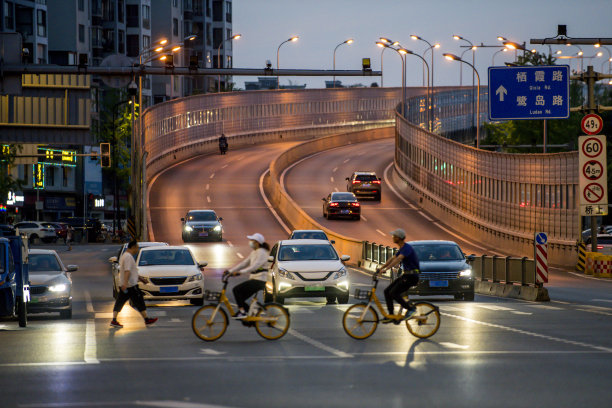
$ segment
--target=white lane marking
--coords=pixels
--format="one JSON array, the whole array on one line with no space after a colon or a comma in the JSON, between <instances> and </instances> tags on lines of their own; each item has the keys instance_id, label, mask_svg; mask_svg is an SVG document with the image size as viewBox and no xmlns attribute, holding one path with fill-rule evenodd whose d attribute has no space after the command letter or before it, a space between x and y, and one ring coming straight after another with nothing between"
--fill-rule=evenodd
<instances>
[{"instance_id":1,"label":"white lane marking","mask_svg":"<svg viewBox=\"0 0 612 408\"><path fill-rule=\"evenodd\" d=\"M304 307L296 306L290 306L288 307L289 309L291 314L313 314L314 312Z\"/></svg>"},{"instance_id":2,"label":"white lane marking","mask_svg":"<svg viewBox=\"0 0 612 408\"><path fill-rule=\"evenodd\" d=\"M183 322L183 320L178 318L171 318L170 321L172 323L179 323Z\"/></svg>"},{"instance_id":3,"label":"white lane marking","mask_svg":"<svg viewBox=\"0 0 612 408\"><path fill-rule=\"evenodd\" d=\"M346 159L342 162L345 164L348 163L350 159Z\"/></svg>"},{"instance_id":4,"label":"white lane marking","mask_svg":"<svg viewBox=\"0 0 612 408\"><path fill-rule=\"evenodd\" d=\"M488 251L487 249L455 233L444 227L439 223L435 222L434 225L451 235L460 240L472 246L480 249L484 251ZM392 185L392 183L385 183L389 188L396 196L398 198L409 206L413 209L418 209L416 207L403 197L400 194ZM384 170L384 176L385 180L389 180L388 173L389 169L392 167L393 163L392 161ZM424 215L423 213L419 211L419 214ZM432 222L434 220L428 219Z\"/></svg>"},{"instance_id":5,"label":"white lane marking","mask_svg":"<svg viewBox=\"0 0 612 408\"><path fill-rule=\"evenodd\" d=\"M534 307L539 309L552 310L564 310L563 308L552 306L547 305L531 304L526 304L526 306L530 307Z\"/></svg>"},{"instance_id":6,"label":"white lane marking","mask_svg":"<svg viewBox=\"0 0 612 408\"><path fill-rule=\"evenodd\" d=\"M611 313L593 308L577 308L574 310L581 311L591 313L599 314L608 316L612 316L612 313Z\"/></svg>"},{"instance_id":7,"label":"white lane marking","mask_svg":"<svg viewBox=\"0 0 612 408\"><path fill-rule=\"evenodd\" d=\"M335 182L334 179L334 177L330 177L330 179L332 183Z\"/></svg>"},{"instance_id":8,"label":"white lane marking","mask_svg":"<svg viewBox=\"0 0 612 408\"><path fill-rule=\"evenodd\" d=\"M207 196L207 202L210 203L211 203L212 200L211 200L210 196Z\"/></svg>"},{"instance_id":9,"label":"white lane marking","mask_svg":"<svg viewBox=\"0 0 612 408\"><path fill-rule=\"evenodd\" d=\"M461 312L465 311L464 309L459 307L446 305L440 305L439 308L444 311Z\"/></svg>"},{"instance_id":10,"label":"white lane marking","mask_svg":"<svg viewBox=\"0 0 612 408\"><path fill-rule=\"evenodd\" d=\"M215 173L212 173L209 178L212 179L215 177Z\"/></svg>"},{"instance_id":11,"label":"white lane marking","mask_svg":"<svg viewBox=\"0 0 612 408\"><path fill-rule=\"evenodd\" d=\"M200 350L200 354L211 355L219 355L226 354L226 352L220 352L213 349L207 348L206 349L202 349Z\"/></svg>"},{"instance_id":12,"label":"white lane marking","mask_svg":"<svg viewBox=\"0 0 612 408\"><path fill-rule=\"evenodd\" d=\"M84 294L86 301L86 309L88 313L94 313L94 310L90 293L88 292L90 291L85 291L85 294Z\"/></svg>"},{"instance_id":13,"label":"white lane marking","mask_svg":"<svg viewBox=\"0 0 612 408\"><path fill-rule=\"evenodd\" d=\"M431 222L435 222L435 220L431 218L423 212L421 211L419 211L417 212L427 220Z\"/></svg>"},{"instance_id":14,"label":"white lane marking","mask_svg":"<svg viewBox=\"0 0 612 408\"><path fill-rule=\"evenodd\" d=\"M229 247L233 247L234 246L232 242L228 240L229 241L226 241L229 246Z\"/></svg>"},{"instance_id":15,"label":"white lane marking","mask_svg":"<svg viewBox=\"0 0 612 408\"><path fill-rule=\"evenodd\" d=\"M383 236L387 236L387 234L386 234L382 231L380 229L376 229L376 233L377 232Z\"/></svg>"},{"instance_id":16,"label":"white lane marking","mask_svg":"<svg viewBox=\"0 0 612 408\"><path fill-rule=\"evenodd\" d=\"M519 315L533 315L533 313L527 312L515 311L511 311L511 313Z\"/></svg>"},{"instance_id":17,"label":"white lane marking","mask_svg":"<svg viewBox=\"0 0 612 408\"><path fill-rule=\"evenodd\" d=\"M590 301L599 302L608 302L612 303L612 300L610 299L593 299Z\"/></svg>"},{"instance_id":18,"label":"white lane marking","mask_svg":"<svg viewBox=\"0 0 612 408\"><path fill-rule=\"evenodd\" d=\"M113 313L111 312L97 312L99 313L95 313L95 319L112 319L113 315Z\"/></svg>"},{"instance_id":19,"label":"white lane marking","mask_svg":"<svg viewBox=\"0 0 612 408\"><path fill-rule=\"evenodd\" d=\"M97 358L97 348L95 326L95 319L88 319L86 323L86 329L84 357L84 361L88 364L99 364L99 360Z\"/></svg>"},{"instance_id":20,"label":"white lane marking","mask_svg":"<svg viewBox=\"0 0 612 408\"><path fill-rule=\"evenodd\" d=\"M269 168L264 171L260 177L259 182L259 187L260 193L268 209L270 210L277 221L286 232L287 234L291 234L291 230L285 223L272 206L270 202L266 196L263 187L263 181L267 173L269 173Z\"/></svg>"},{"instance_id":21,"label":"white lane marking","mask_svg":"<svg viewBox=\"0 0 612 408\"><path fill-rule=\"evenodd\" d=\"M140 406L158 407L165 408L232 408L229 406L225 406L208 404L196 403L180 401L169 401L134 401L132 404Z\"/></svg>"},{"instance_id":22,"label":"white lane marking","mask_svg":"<svg viewBox=\"0 0 612 408\"><path fill-rule=\"evenodd\" d=\"M514 309L508 307L500 306L485 304L475 304L475 306L486 309L494 311L511 311Z\"/></svg>"},{"instance_id":23,"label":"white lane marking","mask_svg":"<svg viewBox=\"0 0 612 408\"><path fill-rule=\"evenodd\" d=\"M604 278L598 278L580 273L572 272L568 272L568 273L576 276L579 277L587 279L596 280L601 282L605 282L612 283L612 280Z\"/></svg>"},{"instance_id":24,"label":"white lane marking","mask_svg":"<svg viewBox=\"0 0 612 408\"><path fill-rule=\"evenodd\" d=\"M240 259L244 259L244 256L240 253L236 253L236 254Z\"/></svg>"},{"instance_id":25,"label":"white lane marking","mask_svg":"<svg viewBox=\"0 0 612 408\"><path fill-rule=\"evenodd\" d=\"M336 188L334 188L335 192L339 192L339 190L336 186Z\"/></svg>"},{"instance_id":26,"label":"white lane marking","mask_svg":"<svg viewBox=\"0 0 612 408\"><path fill-rule=\"evenodd\" d=\"M367 222L368 221L366 217L362 214L361 217L363 220Z\"/></svg>"},{"instance_id":27,"label":"white lane marking","mask_svg":"<svg viewBox=\"0 0 612 408\"><path fill-rule=\"evenodd\" d=\"M467 345L461 345L453 343L447 342L440 342L439 344L447 348L458 349L467 349L471 346Z\"/></svg>"},{"instance_id":28,"label":"white lane marking","mask_svg":"<svg viewBox=\"0 0 612 408\"><path fill-rule=\"evenodd\" d=\"M503 330L525 335L561 343L573 345L611 353L612 353L612 348L605 347L583 342L580 342L562 338L542 334L519 329L507 326L480 321L461 316L445 313L441 313L442 315L473 323L489 327L497 328Z\"/></svg>"},{"instance_id":29,"label":"white lane marking","mask_svg":"<svg viewBox=\"0 0 612 408\"><path fill-rule=\"evenodd\" d=\"M338 167L335 167L332 171L334 174L338 169Z\"/></svg>"},{"instance_id":30,"label":"white lane marking","mask_svg":"<svg viewBox=\"0 0 612 408\"><path fill-rule=\"evenodd\" d=\"M557 303L566 305L570 305L571 303L569 302L554 300L549 301L552 303Z\"/></svg>"},{"instance_id":31,"label":"white lane marking","mask_svg":"<svg viewBox=\"0 0 612 408\"><path fill-rule=\"evenodd\" d=\"M352 355L328 346L320 342L302 334L293 329L289 329L288 333L293 336L315 347L328 352L338 357L345 358L352 358Z\"/></svg>"},{"instance_id":32,"label":"white lane marking","mask_svg":"<svg viewBox=\"0 0 612 408\"><path fill-rule=\"evenodd\" d=\"M222 166L221 169L223 169L229 166L227 165L229 164L226 164Z\"/></svg>"},{"instance_id":33,"label":"white lane marking","mask_svg":"<svg viewBox=\"0 0 612 408\"><path fill-rule=\"evenodd\" d=\"M207 184L206 187L207 192L210 188L210 184Z\"/></svg>"}]
</instances>

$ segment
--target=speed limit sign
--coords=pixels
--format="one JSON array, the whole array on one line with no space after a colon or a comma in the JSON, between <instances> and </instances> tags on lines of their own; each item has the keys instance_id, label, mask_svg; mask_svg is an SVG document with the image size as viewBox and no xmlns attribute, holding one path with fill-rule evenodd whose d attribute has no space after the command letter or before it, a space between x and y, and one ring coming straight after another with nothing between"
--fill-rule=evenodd
<instances>
[{"instance_id":1,"label":"speed limit sign","mask_svg":"<svg viewBox=\"0 0 612 408\"><path fill-rule=\"evenodd\" d=\"M588 114L583 117L581 123L582 131L588 135L595 135L601 132L603 125L603 120L599 115L595 114Z\"/></svg>"},{"instance_id":2,"label":"speed limit sign","mask_svg":"<svg viewBox=\"0 0 612 408\"><path fill-rule=\"evenodd\" d=\"M607 169L606 136L600 135L590 135L588 136L579 136L578 141L579 186L580 192L579 196L580 210L580 214L584 216L606 215L608 212Z\"/></svg>"}]
</instances>

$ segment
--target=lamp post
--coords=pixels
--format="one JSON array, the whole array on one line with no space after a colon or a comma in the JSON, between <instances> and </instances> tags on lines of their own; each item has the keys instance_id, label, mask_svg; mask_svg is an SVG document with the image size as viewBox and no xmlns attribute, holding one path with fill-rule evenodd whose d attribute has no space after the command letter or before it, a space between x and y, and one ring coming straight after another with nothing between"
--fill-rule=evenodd
<instances>
[{"instance_id":1,"label":"lamp post","mask_svg":"<svg viewBox=\"0 0 612 408\"><path fill-rule=\"evenodd\" d=\"M399 42L390 42L392 41L384 42L380 41L376 43L379 47L383 47L388 48L398 53L400 57L402 64L402 99L401 103L402 107L402 116L405 117L406 87L405 88L406 83L405 60L404 61L405 50L400 47L400 49L393 48L393 44L399 46Z\"/></svg>"},{"instance_id":2,"label":"lamp post","mask_svg":"<svg viewBox=\"0 0 612 408\"><path fill-rule=\"evenodd\" d=\"M299 38L299 36L292 36L292 37L284 41L278 46L277 51L277 71L279 68L279 52L282 45L288 42L294 42L298 40ZM279 76L277 76L277 89L279 89Z\"/></svg>"},{"instance_id":3,"label":"lamp post","mask_svg":"<svg viewBox=\"0 0 612 408\"><path fill-rule=\"evenodd\" d=\"M492 66L495 66L494 59L495 61L495 56L501 52L507 52L508 49L504 47L504 48L501 49L495 52L492 57Z\"/></svg>"},{"instance_id":4,"label":"lamp post","mask_svg":"<svg viewBox=\"0 0 612 408\"><path fill-rule=\"evenodd\" d=\"M381 53L381 87L384 87L383 74L383 57L384 51L388 48L381 43L377 42L376 44L381 48L382 48Z\"/></svg>"},{"instance_id":5,"label":"lamp post","mask_svg":"<svg viewBox=\"0 0 612 408\"><path fill-rule=\"evenodd\" d=\"M118 107L123 104L128 103L132 103L131 98L126 100L120 101L113 105L112 110L112 135L113 157L114 155L113 164L114 170L113 175L114 193L113 191L114 199L114 210L113 229L113 233L116 234L117 228L120 223L120 216L118 202L118 182L117 178L118 162L116 128L116 112Z\"/></svg>"},{"instance_id":6,"label":"lamp post","mask_svg":"<svg viewBox=\"0 0 612 408\"><path fill-rule=\"evenodd\" d=\"M431 50L431 73L430 78L431 82L430 89L430 101L431 105L430 109L433 109L434 99L434 49L440 47L440 44L437 43L433 45L426 40L421 37L417 35L412 35L410 36L413 40L417 40L425 42L429 47L423 54L429 50Z\"/></svg>"},{"instance_id":7,"label":"lamp post","mask_svg":"<svg viewBox=\"0 0 612 408\"><path fill-rule=\"evenodd\" d=\"M217 66L218 68L222 68L222 66L220 56L220 50L224 43L229 41L236 40L240 38L241 38L241 34L236 34L231 37L223 41L221 41L218 47L218 53ZM218 92L221 92L221 76L219 73L218 78Z\"/></svg>"},{"instance_id":8,"label":"lamp post","mask_svg":"<svg viewBox=\"0 0 612 408\"><path fill-rule=\"evenodd\" d=\"M461 36L457 35L453 35L453 39L466 42L470 45L472 52L472 65L475 66L475 54L476 48L471 41ZM475 79L474 74L473 72L472 79L472 109L474 109L474 97L473 93L474 91ZM460 72L462 75L462 66L460 63ZM474 126L473 122L474 118L472 116L472 126ZM460 78L460 79L460 87L462 84L461 82L462 78ZM463 58L463 54L462 53L461 58L462 59Z\"/></svg>"},{"instance_id":9,"label":"lamp post","mask_svg":"<svg viewBox=\"0 0 612 408\"><path fill-rule=\"evenodd\" d=\"M466 64L472 68L476 75L477 79L477 109L476 107L477 112L476 141L476 148L479 149L479 138L480 116L480 78L478 72L475 67L475 66L466 61L463 60L459 57L453 54L447 53L442 54L446 59L451 60L458 61Z\"/></svg>"},{"instance_id":10,"label":"lamp post","mask_svg":"<svg viewBox=\"0 0 612 408\"><path fill-rule=\"evenodd\" d=\"M608 60L606 61L603 61L601 66L601 70L603 73L605 62L608 62L609 67L608 71L610 72L610 62L612 62L612 53L609 48L604 46L599 46L602 48L606 50L608 54Z\"/></svg>"},{"instance_id":11,"label":"lamp post","mask_svg":"<svg viewBox=\"0 0 612 408\"><path fill-rule=\"evenodd\" d=\"M403 49L403 51L407 54L413 55L421 59L425 65L427 69L427 81L428 85L427 90L427 99L429 99L430 92L429 83L429 68L428 64L424 58L420 55L409 50ZM429 107L428 112L428 128L431 133L432 129L432 105L430 101L428 100L427 102Z\"/></svg>"},{"instance_id":12,"label":"lamp post","mask_svg":"<svg viewBox=\"0 0 612 408\"><path fill-rule=\"evenodd\" d=\"M337 48L344 44L350 44L354 42L354 40L352 39L347 39L339 44L334 48L333 57L333 70L335 71L336 67L336 63L335 65L336 59L336 52ZM333 77L333 88L335 88L335 74Z\"/></svg>"}]
</instances>

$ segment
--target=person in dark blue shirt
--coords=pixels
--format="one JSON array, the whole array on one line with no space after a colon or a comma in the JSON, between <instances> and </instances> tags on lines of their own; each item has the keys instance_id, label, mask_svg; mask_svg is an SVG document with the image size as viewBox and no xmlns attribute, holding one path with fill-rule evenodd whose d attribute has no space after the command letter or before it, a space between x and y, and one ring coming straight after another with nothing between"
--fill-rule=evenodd
<instances>
[{"instance_id":1,"label":"person in dark blue shirt","mask_svg":"<svg viewBox=\"0 0 612 408\"><path fill-rule=\"evenodd\" d=\"M398 323L403 320L410 318L416 310L414 306L406 299L402 296L409 288L418 284L419 278L419 260L417 254L409 244L405 242L406 234L403 229L397 229L391 232L393 243L398 246L399 250L396 255L387 261L376 273L380 274L402 263L403 273L384 290L385 298L390 316L394 314L393 300L397 301L407 312L401 320L390 318L383 319L381 323L388 323L393 322Z\"/></svg>"}]
</instances>

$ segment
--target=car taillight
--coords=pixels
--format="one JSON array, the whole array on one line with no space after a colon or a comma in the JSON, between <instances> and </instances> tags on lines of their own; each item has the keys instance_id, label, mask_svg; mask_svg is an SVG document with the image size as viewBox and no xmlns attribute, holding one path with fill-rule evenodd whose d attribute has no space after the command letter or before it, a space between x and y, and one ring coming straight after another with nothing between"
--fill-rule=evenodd
<instances>
[{"instance_id":1,"label":"car taillight","mask_svg":"<svg viewBox=\"0 0 612 408\"><path fill-rule=\"evenodd\" d=\"M381 184L381 181L379 180L375 180L371 182L374 184Z\"/></svg>"},{"instance_id":2,"label":"car taillight","mask_svg":"<svg viewBox=\"0 0 612 408\"><path fill-rule=\"evenodd\" d=\"M336 202L333 202L328 205L333 206L335 206L333 207L340 205Z\"/></svg>"},{"instance_id":3,"label":"car taillight","mask_svg":"<svg viewBox=\"0 0 612 408\"><path fill-rule=\"evenodd\" d=\"M599 246L598 244L597 249L604 249L604 246L600 245Z\"/></svg>"},{"instance_id":4,"label":"car taillight","mask_svg":"<svg viewBox=\"0 0 612 408\"><path fill-rule=\"evenodd\" d=\"M350 204L354 207L359 207L360 205L360 203L352 203Z\"/></svg>"},{"instance_id":5,"label":"car taillight","mask_svg":"<svg viewBox=\"0 0 612 408\"><path fill-rule=\"evenodd\" d=\"M352 184L358 184L361 182L358 180L353 180Z\"/></svg>"}]
</instances>

